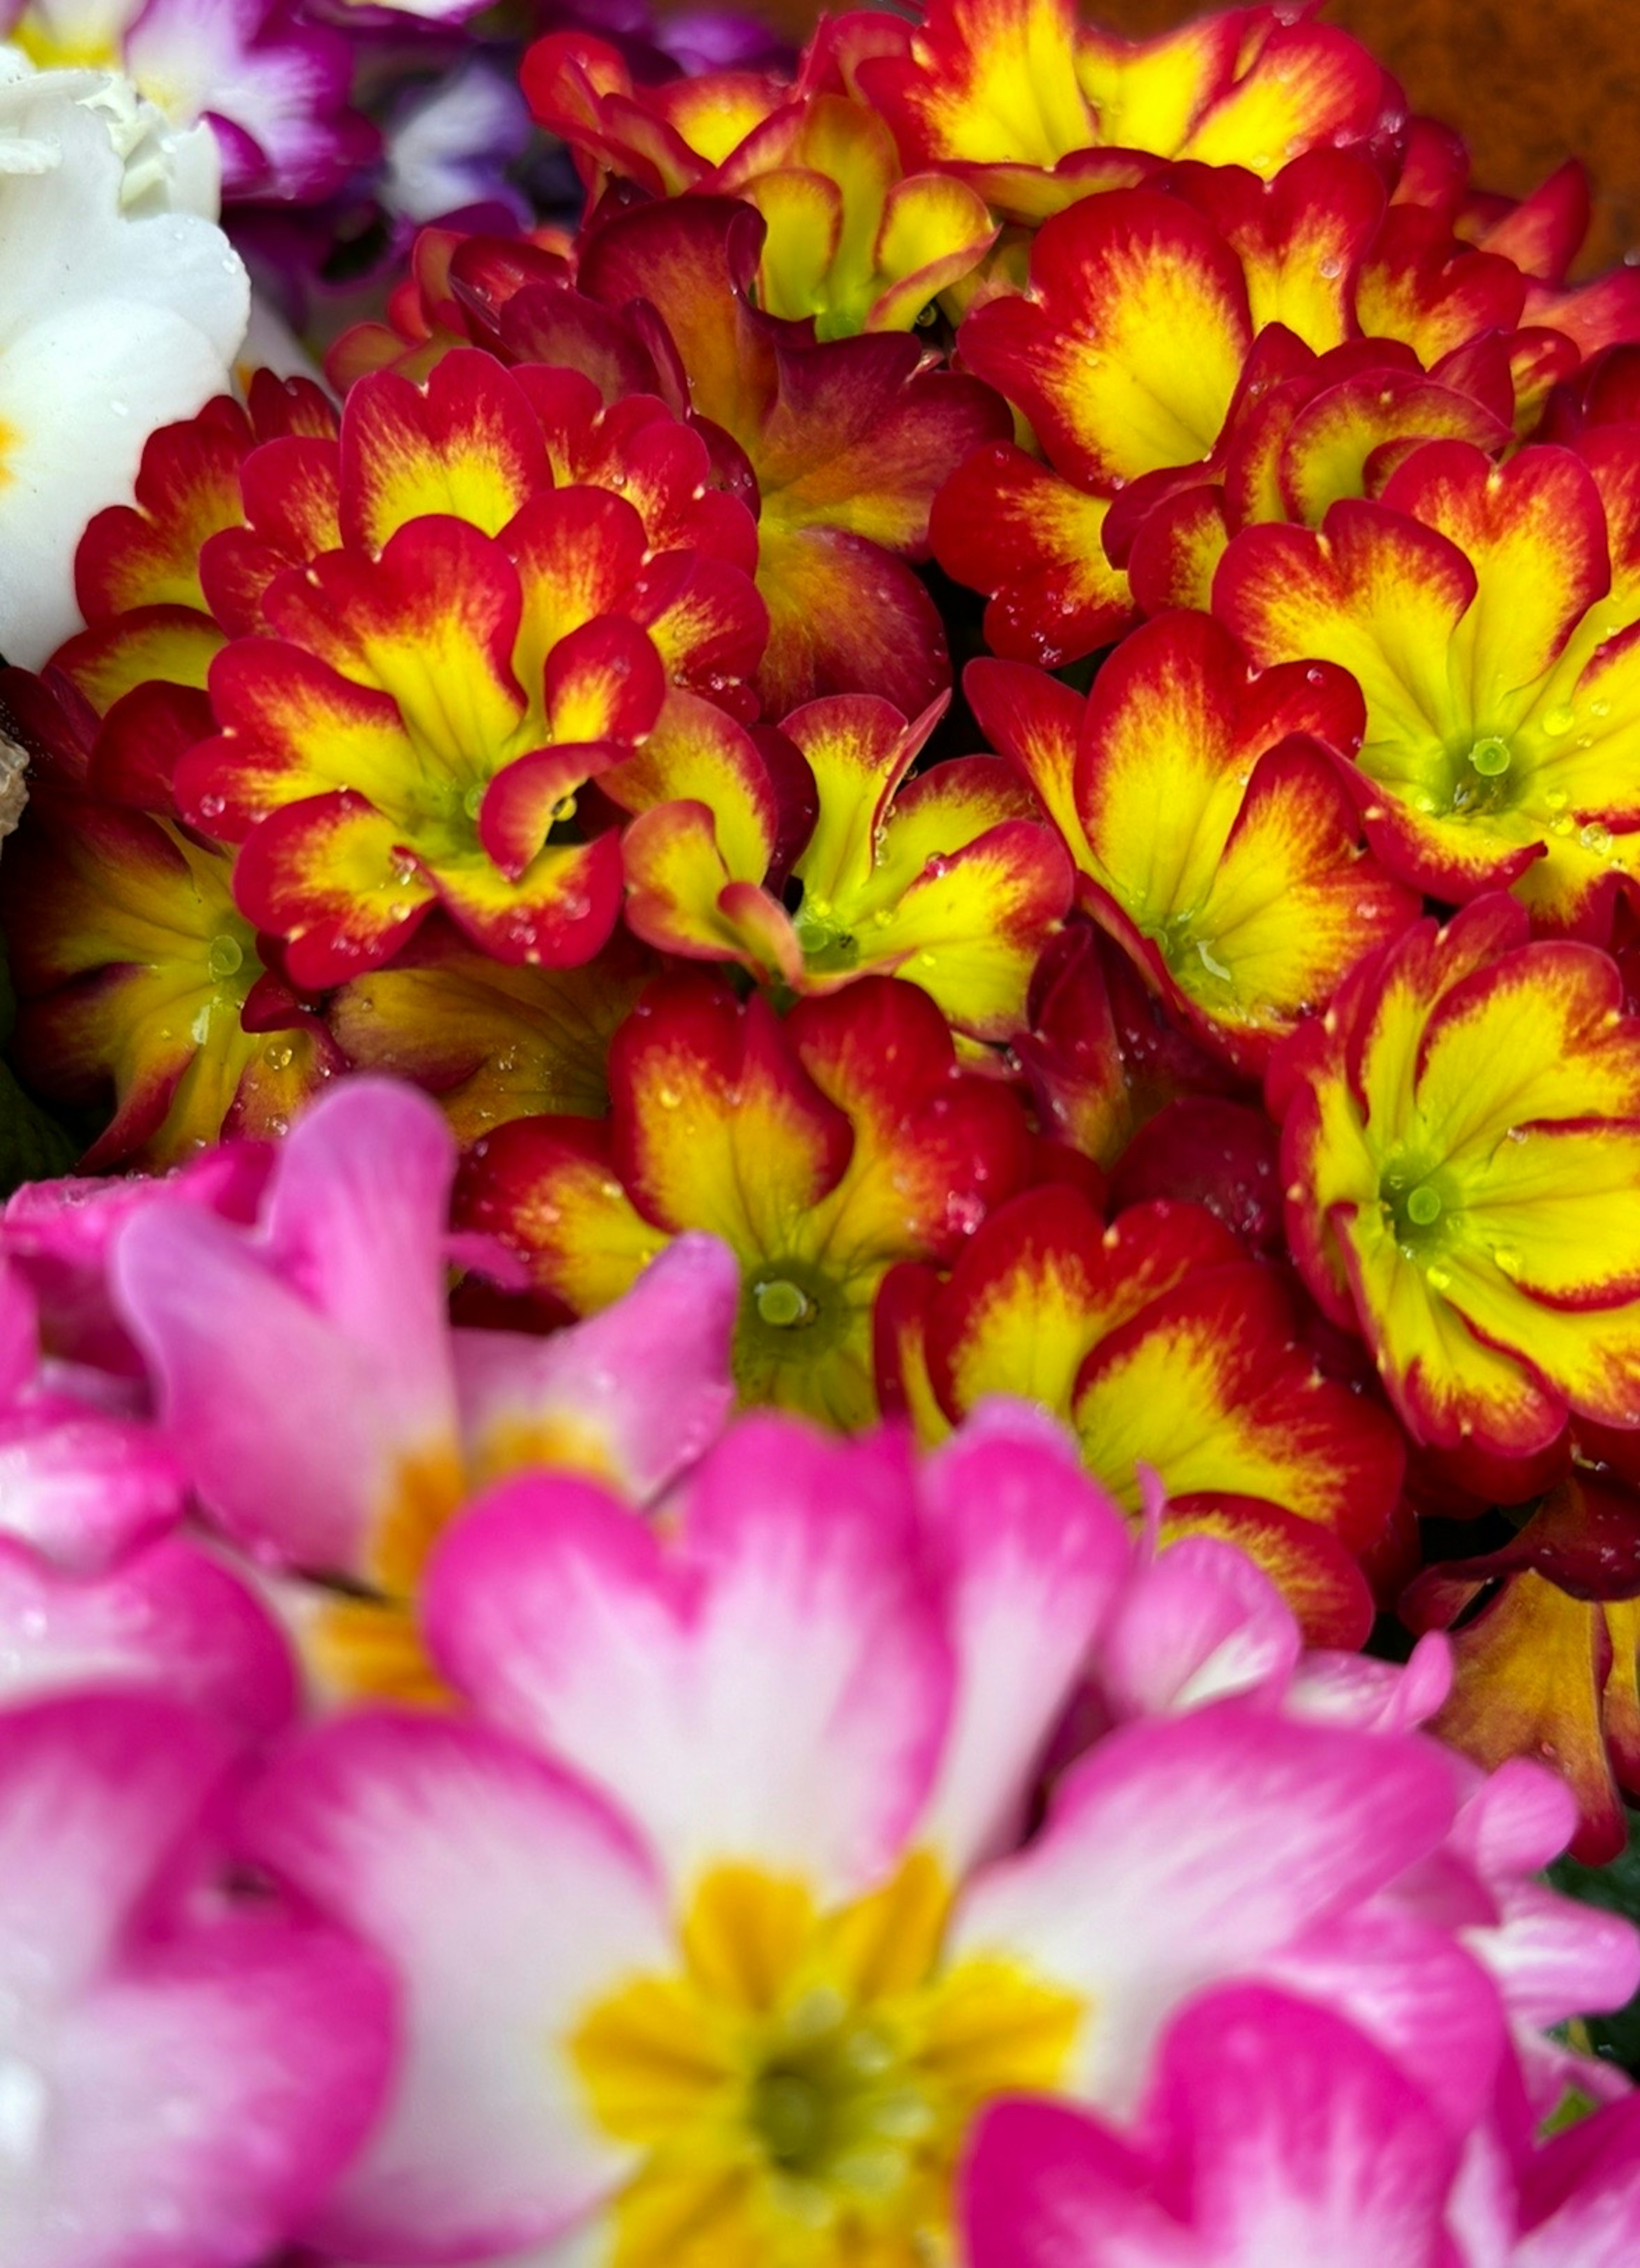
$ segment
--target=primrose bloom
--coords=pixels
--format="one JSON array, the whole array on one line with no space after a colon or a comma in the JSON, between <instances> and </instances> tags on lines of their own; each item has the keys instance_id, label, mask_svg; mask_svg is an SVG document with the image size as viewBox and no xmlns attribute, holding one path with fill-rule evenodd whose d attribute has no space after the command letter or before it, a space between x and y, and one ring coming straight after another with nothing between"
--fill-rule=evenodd
<instances>
[{"instance_id":1,"label":"primrose bloom","mask_svg":"<svg viewBox=\"0 0 1640 2268\"><path fill-rule=\"evenodd\" d=\"M697 703L687 715L678 703L641 754L603 778L603 791L638 814L623 837L629 925L655 946L696 958L736 958L760 977L800 994L832 990L872 971L913 977L959 1029L980 1037L1005 1038L1023 1024L1028 984L1042 948L1071 901L1070 874L1032 792L986 757L942 762L911 782L906 777L945 705L942 700L910 724L886 702L862 695L806 703L781 724L807 770L783 798L783 767L771 764L749 733ZM781 884L801 892L793 914L780 901Z\"/></svg>"},{"instance_id":2,"label":"primrose bloom","mask_svg":"<svg viewBox=\"0 0 1640 2268\"><path fill-rule=\"evenodd\" d=\"M1468 2268L1611 2268L1640 2244L1640 2102L1629 2096L1547 2142L1511 2152L1499 2134L1480 2130L1468 2148L1430 2115L1428 2102L1366 2035L1327 2010L1258 1984L1214 1990L1189 2006L1168 2029L1136 2137L1065 2107L1020 2101L997 2108L983 2120L963 2179L966 2257L979 2268L1272 2268L1276 2261L1311 2259L1342 2268L1428 2268L1450 2260Z\"/></svg>"},{"instance_id":3,"label":"primrose bloom","mask_svg":"<svg viewBox=\"0 0 1640 2268\"><path fill-rule=\"evenodd\" d=\"M1316 532L1274 526L1246 530L1227 552L1214 584L1216 608L1259 663L1303 658L1338 663L1354 674L1367 703L1360 796L1370 841L1394 872L1447 902L1511 887L1541 926L1600 938L1633 861L1629 839L1640 822L1633 753L1640 717L1631 686L1640 587L1640 456L1632 432L1612 428L1590 436L1584 454L1554 446L1525 448L1502 468L1461 442L1430 443L1394 473L1379 500L1336 503Z\"/></svg>"},{"instance_id":4,"label":"primrose bloom","mask_svg":"<svg viewBox=\"0 0 1640 2268\"><path fill-rule=\"evenodd\" d=\"M128 94L100 73L79 71L6 77L0 85L0 647L10 662L36 666L78 622L72 583L73 549L94 512L129 493L146 436L224 389L249 315L246 271L211 219L174 205L165 156L152 153L147 125Z\"/></svg>"},{"instance_id":5,"label":"primrose bloom","mask_svg":"<svg viewBox=\"0 0 1640 2268\"><path fill-rule=\"evenodd\" d=\"M313 1580L289 1600L308 1656L323 1683L345 1690L427 1692L430 1682L410 1617L428 1550L474 1489L523 1464L563 1462L604 1476L641 1502L658 1495L715 1432L730 1403L725 1351L735 1288L732 1265L705 1238L684 1239L609 1315L551 1339L448 1327L445 1269L455 1143L433 1103L408 1090L361 1079L342 1083L300 1120L277 1155L252 1227L160 1187L113 1233L107 1262L115 1307L143 1355L160 1406L160 1423L210 1517L254 1557Z\"/></svg>"},{"instance_id":6,"label":"primrose bloom","mask_svg":"<svg viewBox=\"0 0 1640 2268\"><path fill-rule=\"evenodd\" d=\"M67 701L30 698L24 736L34 758L27 821L8 853L3 924L20 1005L13 1042L18 1064L49 1094L72 1104L113 1109L82 1161L91 1171L125 1161L148 1169L168 1166L217 1138L278 1133L342 1060L320 1020L264 961L256 934L234 902L232 857L175 821L98 793L86 739L95 725ZM119 720L152 763L166 743L144 688L131 694Z\"/></svg>"},{"instance_id":7,"label":"primrose bloom","mask_svg":"<svg viewBox=\"0 0 1640 2268\"><path fill-rule=\"evenodd\" d=\"M392 2008L387 1979L359 1946L268 1899L232 1890L207 1815L221 1809L235 1751L221 1731L173 1700L129 1691L76 1694L0 1712L0 1971L6 1982L0 2046L5 2084L6 2175L0 2216L6 2259L23 2268L113 2268L163 2257L169 2268L238 2268L281 2247L315 2206L375 2115L390 2062Z\"/></svg>"},{"instance_id":8,"label":"primrose bloom","mask_svg":"<svg viewBox=\"0 0 1640 2268\"><path fill-rule=\"evenodd\" d=\"M1124 178L1106 153L1114 151L1128 180L1141 179L1162 158L1239 167L1265 178L1310 145L1342 146L1367 137L1392 98L1392 86L1368 53L1347 35L1267 5L1211 15L1151 40L1133 43L1084 22L1073 0L933 0L918 23L899 21L857 69L860 83L887 118L908 161L936 164L973 182L1011 218L1037 221L1078 197Z\"/></svg>"},{"instance_id":9,"label":"primrose bloom","mask_svg":"<svg viewBox=\"0 0 1640 2268\"><path fill-rule=\"evenodd\" d=\"M1348 977L1327 1016L1298 1034L1270 1071L1270 1098L1284 1116L1282 1155L1290 1243L1313 1293L1331 1316L1364 1334L1401 1419L1418 1442L1523 1458L1555 1441L1570 1411L1620 1429L1640 1425L1640 1024L1622 1012L1622 978L1614 961L1585 944L1530 941L1525 909L1498 894L1472 904L1443 929L1427 920Z\"/></svg>"},{"instance_id":10,"label":"primrose bloom","mask_svg":"<svg viewBox=\"0 0 1640 2268\"><path fill-rule=\"evenodd\" d=\"M1171 2014L1214 1982L1287 1978L1305 2001L1359 2011L1394 2066L1473 2114L1499 2072L1498 2001L1484 1970L1439 1920L1379 1908L1452 1830L1460 1784L1450 1757L1419 1736L1307 1721L1232 1700L1134 1724L1097 1743L1060 1780L1046 1822L1020 1847L1041 1750L1129 1563L1125 1526L1034 1415L997 1410L915 1471L893 1438L828 1444L786 1418L748 1418L709 1454L658 1528L585 1481L518 1478L450 1531L430 1572L425 1624L437 1660L474 1712L445 1719L379 1712L333 1719L295 1746L250 1799L249 1853L382 1950L402 1988L404 2058L386 2112L309 2231L338 2257L489 2258L567 2237L627 2268L939 2257L952 2242L951 2179L974 2113L997 2095L1056 2091L1129 2115ZM1467 2016L1430 2055L1423 1991Z\"/></svg>"},{"instance_id":11,"label":"primrose bloom","mask_svg":"<svg viewBox=\"0 0 1640 2268\"><path fill-rule=\"evenodd\" d=\"M991 741L1015 764L1051 814L1078 869L1083 904L1123 943L1182 1021L1238 1062L1257 1064L1304 1013L1323 1006L1350 965L1413 920L1420 902L1363 850L1357 819L1334 751L1351 749L1360 731L1359 697L1343 673L1313 667L1251 672L1231 638L1205 615L1171 614L1133 632L1101 668L1085 704L1041 673L1001 660L976 660L965 674L965 688Z\"/></svg>"},{"instance_id":12,"label":"primrose bloom","mask_svg":"<svg viewBox=\"0 0 1640 2268\"><path fill-rule=\"evenodd\" d=\"M621 1296L657 1254L686 1231L709 1231L736 1256L741 1283L732 1366L742 1401L774 1403L852 1427L877 1414L871 1368L871 1303L887 1270L898 1260L951 1261L989 1209L1021 1187L1033 1170L1032 1142L1020 1105L1000 1084L960 1068L948 1028L932 1002L912 985L867 976L844 991L801 1001L782 1022L760 995L742 1004L724 983L694 973L658 978L614 1037L609 1054L610 1113L601 1123L568 1116L516 1119L478 1144L464 1167L459 1197L463 1225L490 1232L525 1260L533 1283L561 1311L588 1315Z\"/></svg>"},{"instance_id":13,"label":"primrose bloom","mask_svg":"<svg viewBox=\"0 0 1640 2268\"><path fill-rule=\"evenodd\" d=\"M886 119L827 83L848 77L851 46L867 42L858 17L822 29L806 62L807 87L783 87L767 75L729 70L640 88L616 49L583 34L550 34L526 55L521 78L537 118L572 149L592 196L613 173L662 195L688 189L736 195L755 207L767 225L757 270L757 305L776 319L813 322L820 341L875 330L908 330L939 294L978 266L998 233L982 195L945 169L906 173Z\"/></svg>"},{"instance_id":14,"label":"primrose bloom","mask_svg":"<svg viewBox=\"0 0 1640 2268\"><path fill-rule=\"evenodd\" d=\"M1401 1442L1387 1411L1321 1373L1299 1336L1299 1318L1278 1278L1201 1205L1162 1201L1130 1205L1107 1226L1082 1192L1049 1183L998 1205L965 1243L944 1279L930 1266L899 1267L883 1285L875 1321L879 1377L886 1405L909 1412L923 1441L938 1440L990 1395L1026 1397L1067 1422L1090 1469L1115 1500L1137 1512L1143 1465L1160 1477L1175 1523L1231 1535L1274 1577L1315 1642L1358 1646L1372 1624L1371 1602L1357 1562L1381 1541L1401 1490Z\"/></svg>"}]
</instances>

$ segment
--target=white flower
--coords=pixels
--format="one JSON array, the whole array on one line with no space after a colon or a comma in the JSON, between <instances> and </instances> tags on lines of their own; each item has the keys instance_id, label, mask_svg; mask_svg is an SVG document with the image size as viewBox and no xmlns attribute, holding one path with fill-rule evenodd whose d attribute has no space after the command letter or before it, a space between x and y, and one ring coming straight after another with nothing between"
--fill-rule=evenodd
<instances>
[{"instance_id":1,"label":"white flower","mask_svg":"<svg viewBox=\"0 0 1640 2268\"><path fill-rule=\"evenodd\" d=\"M103 72L69 70L17 76L10 56L0 85L0 651L8 661L34 668L80 623L73 587L73 558L83 529L97 510L130 497L143 446L158 426L190 416L226 387L248 315L250 286L241 262L212 218L211 157L195 134L176 134L124 83Z\"/></svg>"}]
</instances>

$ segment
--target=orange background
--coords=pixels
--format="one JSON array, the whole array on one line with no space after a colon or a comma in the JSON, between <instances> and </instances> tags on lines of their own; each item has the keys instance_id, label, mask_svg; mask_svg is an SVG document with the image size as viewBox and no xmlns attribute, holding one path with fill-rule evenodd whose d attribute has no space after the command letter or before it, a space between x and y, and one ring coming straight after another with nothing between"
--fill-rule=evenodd
<instances>
[{"instance_id":1,"label":"orange background","mask_svg":"<svg viewBox=\"0 0 1640 2268\"><path fill-rule=\"evenodd\" d=\"M1567 156L1582 156L1593 177L1598 205L1591 256L1598 265L1640 246L1640 0L1330 0L1322 16L1355 32L1401 79L1415 108L1434 114L1464 133L1475 155L1477 180L1488 188L1523 195ZM1155 32L1202 11L1198 0L1084 0L1085 13L1134 34ZM813 0L763 0L763 11L799 35L815 18Z\"/></svg>"}]
</instances>

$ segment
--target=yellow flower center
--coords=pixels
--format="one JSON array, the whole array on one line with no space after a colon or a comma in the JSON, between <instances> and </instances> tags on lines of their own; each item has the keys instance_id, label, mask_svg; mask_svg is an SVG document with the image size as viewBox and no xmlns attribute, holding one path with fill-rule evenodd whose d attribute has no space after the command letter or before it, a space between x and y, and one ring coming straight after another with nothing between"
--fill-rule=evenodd
<instances>
[{"instance_id":1,"label":"yellow flower center","mask_svg":"<svg viewBox=\"0 0 1640 2268\"><path fill-rule=\"evenodd\" d=\"M598 2124L640 2154L640 2168L614 2206L613 2268L911 2268L948 2258L950 2176L974 2110L992 2095L1050 2088L1061 2080L1085 2012L1077 1998L1003 1959L941 1962L950 1890L935 1860L919 1854L880 1891L840 1911L820 1909L803 1883L741 1866L720 1867L702 1881L681 1924L679 1970L629 1981L585 2016L570 2043L570 2055Z\"/></svg>"}]
</instances>

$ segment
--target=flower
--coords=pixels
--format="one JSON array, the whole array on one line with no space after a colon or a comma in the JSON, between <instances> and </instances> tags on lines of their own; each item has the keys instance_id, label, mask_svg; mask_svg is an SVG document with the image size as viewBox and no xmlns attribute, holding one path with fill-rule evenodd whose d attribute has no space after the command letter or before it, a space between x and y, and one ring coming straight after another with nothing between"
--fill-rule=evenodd
<instances>
[{"instance_id":1,"label":"flower","mask_svg":"<svg viewBox=\"0 0 1640 2268\"><path fill-rule=\"evenodd\" d=\"M1228 1533L1270 1570L1318 1642L1360 1645L1372 1624L1371 1602L1356 1564L1382 1542L1401 1485L1401 1442L1386 1411L1321 1373L1302 1339L1296 1306L1275 1271L1249 1257L1233 1235L1200 1205L1165 1202L1131 1205L1107 1226L1080 1191L1049 1184L997 1204L956 1255L945 1280L929 1266L898 1268L882 1286L875 1323L879 1381L886 1406L908 1411L924 1441L937 1440L989 1395L1025 1396L1070 1425L1088 1467L1117 1501L1138 1510L1141 1466L1158 1476L1177 1521Z\"/></svg>"},{"instance_id":2,"label":"flower","mask_svg":"<svg viewBox=\"0 0 1640 2268\"><path fill-rule=\"evenodd\" d=\"M1431 443L1416 451L1391 477L1379 501L1334 504L1317 533L1270 526L1239 535L1215 578L1215 607L1259 663L1301 658L1341 664L1357 678L1367 706L1360 796L1370 841L1394 872L1449 902L1511 887L1542 927L1603 939L1629 866L1626 837L1640 822L1629 751L1636 720L1627 689L1640 587L1628 539L1640 475L1631 435L1606 436L1589 460L1557 446L1526 447L1501 468L1464 442Z\"/></svg>"},{"instance_id":3,"label":"flower","mask_svg":"<svg viewBox=\"0 0 1640 2268\"><path fill-rule=\"evenodd\" d=\"M779 730L799 754L799 765L772 763L749 733L713 711L676 703L642 753L602 778L603 792L637 814L623 836L629 926L658 948L703 959L736 958L762 980L803 994L835 990L872 970L913 976L960 1030L985 1038L1006 1037L1022 1026L1031 973L1071 896L1067 866L1034 799L998 762L981 757L941 764L914 780L906 778L944 703L909 723L885 701L838 695L791 711ZM776 893L783 883L801 892L790 916Z\"/></svg>"},{"instance_id":4,"label":"flower","mask_svg":"<svg viewBox=\"0 0 1640 2268\"><path fill-rule=\"evenodd\" d=\"M9 1984L0 2029L9 2168L3 2220L10 2258L124 2263L158 2242L174 2268L232 2268L279 2245L313 2208L371 2124L389 2073L393 2009L386 1981L365 1952L329 1928L229 1887L208 1810L222 1802L234 1750L220 1731L171 1698L130 1691L80 1693L0 1712L0 1818L5 1822L4 1894L0 1898L0 1954Z\"/></svg>"},{"instance_id":5,"label":"flower","mask_svg":"<svg viewBox=\"0 0 1640 2268\"><path fill-rule=\"evenodd\" d=\"M199 212L173 208L163 160L144 164L139 183L121 152L119 98L106 77L92 72L51 72L0 82L0 151L10 152L0 175L6 260L0 296L0 648L11 662L36 666L77 623L72 582L73 553L81 529L96 510L129 493L144 440L156 427L192 412L224 387L249 315L246 273L219 230ZM148 130L133 109L137 140Z\"/></svg>"},{"instance_id":6,"label":"flower","mask_svg":"<svg viewBox=\"0 0 1640 2268\"><path fill-rule=\"evenodd\" d=\"M548 1340L484 1330L450 1330L443 1272L456 1145L435 1107L412 1091L360 1078L341 1085L301 1118L277 1157L253 1228L160 1189L114 1232L107 1262L117 1310L141 1349L156 1389L161 1425L212 1519L254 1557L345 1587L306 1593L292 1603L305 1647L324 1679L343 1690L424 1692L429 1681L409 1616L430 1546L476 1486L519 1465L563 1462L615 1479L641 1502L658 1495L717 1431L730 1398L724 1361L734 1278L725 1257L702 1238L686 1239L606 1318Z\"/></svg>"},{"instance_id":7,"label":"flower","mask_svg":"<svg viewBox=\"0 0 1640 2268\"><path fill-rule=\"evenodd\" d=\"M703 1461L661 1531L585 1482L517 1480L450 1532L430 1572L426 1618L434 1654L475 1714L440 1720L378 1712L331 1721L290 1751L251 1799L246 1831L255 1859L379 1946L402 1980L407 2056L387 2111L315 2224L316 2241L345 2257L425 2250L489 2257L582 2229L628 2268L786 2254L823 2264L947 2242L950 2177L974 2112L996 2094L1054 2088L1122 2115L1143 2092L1156 2043L1179 2005L1215 1981L1306 1973L1305 1997L1373 2007L1372 2029L1400 2068L1422 2078L1435 2064L1394 2003L1408 1963L1476 2010L1475 2027L1439 2050L1465 2102L1486 2095L1500 2050L1494 1987L1438 1921L1376 1922L1372 1904L1443 1844L1456 1812L1453 1770L1421 1736L1305 1722L1232 1701L1131 1726L1098 1744L1060 1781L1046 1825L1019 1847L1036 1759L1129 1557L1122 1522L1035 1418L999 1410L913 1472L892 1437L832 1445L782 1418L746 1419Z\"/></svg>"},{"instance_id":8,"label":"flower","mask_svg":"<svg viewBox=\"0 0 1640 2268\"><path fill-rule=\"evenodd\" d=\"M970 664L964 687L989 736L1031 784L1050 813L1080 873L1082 902L1123 944L1182 1022L1238 1063L1256 1064L1305 1014L1320 1010L1353 962L1410 924L1421 903L1364 852L1335 751L1350 751L1360 728L1356 688L1342 674L1313 667L1254 673L1210 616L1172 613L1133 632L1103 667L1085 705L1037 670L995 659Z\"/></svg>"},{"instance_id":9,"label":"flower","mask_svg":"<svg viewBox=\"0 0 1640 2268\"><path fill-rule=\"evenodd\" d=\"M907 158L951 168L1018 217L1036 219L1121 176L1105 159L1107 151L1141 179L1162 158L1270 173L1311 144L1344 146L1369 136L1392 101L1392 86L1368 53L1342 32L1301 21L1272 6L1214 14L1147 41L1131 42L1081 21L1071 0L933 0L918 23L901 23L857 70L860 82L887 117Z\"/></svg>"},{"instance_id":10,"label":"flower","mask_svg":"<svg viewBox=\"0 0 1640 2268\"><path fill-rule=\"evenodd\" d=\"M1513 2157L1490 2133L1478 2133L1467 2152L1429 2115L1428 2102L1362 2032L1323 2009L1258 1985L1236 1985L1202 1995L1169 2029L1138 2139L1069 2109L1020 2101L987 2114L964 2176L965 2232L972 2268L1053 2268L1070 2257L1085 2268L1250 2268L1298 2255L1341 2263L1452 2259L1541 2268L1600 2268L1640 2240L1640 2178L1635 2169L1640 2106L1631 2098Z\"/></svg>"},{"instance_id":11,"label":"flower","mask_svg":"<svg viewBox=\"0 0 1640 2268\"><path fill-rule=\"evenodd\" d=\"M733 1364L742 1401L772 1402L853 1427L876 1415L871 1359L871 1302L886 1270L899 1259L950 1260L986 1213L1025 1181L1033 1163L1024 1114L1002 1086L960 1068L946 1025L929 998L909 984L866 976L844 991L801 1001L782 1022L760 996L741 1004L726 985L700 972L658 978L616 1035L609 1056L611 1112L603 1123L562 1116L515 1119L478 1144L464 1166L458 1204L463 1223L496 1235L525 1260L537 1289L570 1314L593 1314L625 1292L642 1268L682 1232L704 1230L730 1247L741 1276Z\"/></svg>"},{"instance_id":12,"label":"flower","mask_svg":"<svg viewBox=\"0 0 1640 2268\"><path fill-rule=\"evenodd\" d=\"M353 58L339 33L265 0L9 0L0 13L0 32L37 66L89 66L125 75L175 129L215 129L224 196L314 199L327 194L376 148L376 135L363 116L347 107Z\"/></svg>"},{"instance_id":13,"label":"flower","mask_svg":"<svg viewBox=\"0 0 1640 2268\"><path fill-rule=\"evenodd\" d=\"M1396 1410L1416 1441L1524 1458L1555 1439L1570 1410L1621 1428L1640 1424L1640 1315L1634 1121L1640 1086L1640 1027L1622 1012L1621 975L1607 955L1579 943L1529 941L1526 914L1506 895L1480 898L1443 928L1429 920L1362 963L1344 983L1327 1016L1302 1028L1271 1067L1270 1096L1283 1121L1282 1161L1290 1245L1322 1308L1365 1336Z\"/></svg>"}]
</instances>

